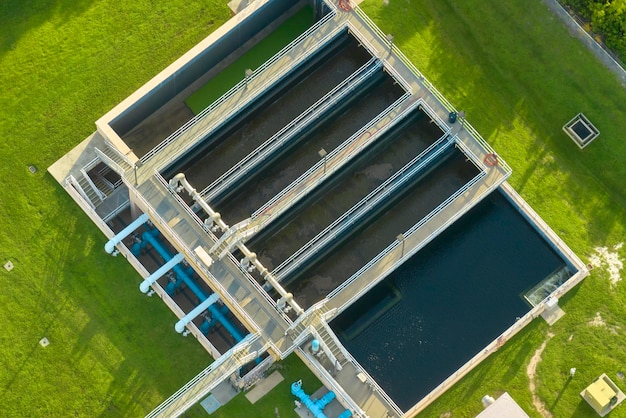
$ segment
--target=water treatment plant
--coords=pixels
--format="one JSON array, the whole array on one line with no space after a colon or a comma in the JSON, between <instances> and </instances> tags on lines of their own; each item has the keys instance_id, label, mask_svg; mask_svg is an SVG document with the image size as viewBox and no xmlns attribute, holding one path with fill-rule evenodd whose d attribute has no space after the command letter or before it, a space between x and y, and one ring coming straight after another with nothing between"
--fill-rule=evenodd
<instances>
[{"instance_id":1,"label":"water treatment plant","mask_svg":"<svg viewBox=\"0 0 626 418\"><path fill-rule=\"evenodd\" d=\"M381 32L358 6L348 0L256 0L96 122L97 131L48 169L107 237L104 253L125 257L142 277L137 291L160 297L179 319L171 324L172 332L193 335L216 360L148 416L178 416L225 381L240 390L250 388L273 363L295 352L325 385L329 393L315 402L296 381L291 392L318 418L329 403L339 403L342 417L412 417L539 315L552 323L562 314L556 301L588 274L586 267L506 182L512 170L468 122L394 45L392 35Z\"/></svg>"}]
</instances>

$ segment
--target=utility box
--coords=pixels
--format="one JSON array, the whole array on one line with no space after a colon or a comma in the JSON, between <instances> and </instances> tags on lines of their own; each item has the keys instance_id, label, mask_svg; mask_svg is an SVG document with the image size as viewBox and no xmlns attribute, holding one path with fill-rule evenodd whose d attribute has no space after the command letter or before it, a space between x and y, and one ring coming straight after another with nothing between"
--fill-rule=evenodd
<instances>
[{"instance_id":1,"label":"utility box","mask_svg":"<svg viewBox=\"0 0 626 418\"><path fill-rule=\"evenodd\" d=\"M586 388L580 393L581 396L602 418L610 412L626 398L623 393L606 374L603 374L596 379Z\"/></svg>"}]
</instances>

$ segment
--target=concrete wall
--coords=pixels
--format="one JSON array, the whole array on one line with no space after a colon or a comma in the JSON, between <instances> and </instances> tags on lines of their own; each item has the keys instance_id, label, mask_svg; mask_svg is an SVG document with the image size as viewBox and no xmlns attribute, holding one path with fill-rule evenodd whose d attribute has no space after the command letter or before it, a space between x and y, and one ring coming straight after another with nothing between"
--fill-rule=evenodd
<instances>
[{"instance_id":1,"label":"concrete wall","mask_svg":"<svg viewBox=\"0 0 626 418\"><path fill-rule=\"evenodd\" d=\"M272 22L279 18L295 4L298 9L308 3L313 4L317 20L329 11L323 4L322 0L314 0L295 2L291 0L269 0L255 2L228 22L235 22L227 26L226 31L221 31L218 37L210 36L212 42L202 42L203 47L190 56L186 54L181 58L186 58L185 62L175 68L171 66L154 79L161 78L149 91L138 97L124 109L109 120L109 124L118 136L122 136L170 100L187 88L204 74L264 29Z\"/></svg>"}]
</instances>

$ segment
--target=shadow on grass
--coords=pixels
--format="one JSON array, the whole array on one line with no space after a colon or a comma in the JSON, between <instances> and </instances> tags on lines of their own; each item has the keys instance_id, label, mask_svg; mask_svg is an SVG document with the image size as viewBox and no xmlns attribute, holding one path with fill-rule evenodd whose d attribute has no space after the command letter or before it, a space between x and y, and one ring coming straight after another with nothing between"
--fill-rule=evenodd
<instances>
[{"instance_id":1,"label":"shadow on grass","mask_svg":"<svg viewBox=\"0 0 626 418\"><path fill-rule=\"evenodd\" d=\"M5 0L0 7L0 51L0 56L15 48L18 41L23 35L49 21L55 19L61 22L71 16L77 15L85 11L94 0Z\"/></svg>"},{"instance_id":2,"label":"shadow on grass","mask_svg":"<svg viewBox=\"0 0 626 418\"><path fill-rule=\"evenodd\" d=\"M511 183L559 233L570 232L573 237L563 237L577 251L588 251L583 242L605 243L608 237L623 229L626 216L626 186L622 180L626 175L626 166L618 162L626 155L626 144L620 139L626 126L626 115L618 102L623 100L623 90L608 94L618 84L613 80L602 76L606 73L578 42L569 38L567 33L542 4L508 3L489 1L481 5L468 2L412 0L408 2L391 1L387 7L365 3L364 8L386 33L393 33L396 43L416 65L457 108L467 111L467 118L513 168ZM562 132L561 126L580 110L591 116L606 136L581 152ZM564 211L555 211L560 204ZM590 77L597 79L591 86ZM591 225L584 220L595 220Z\"/></svg>"},{"instance_id":3,"label":"shadow on grass","mask_svg":"<svg viewBox=\"0 0 626 418\"><path fill-rule=\"evenodd\" d=\"M93 410L94 415L111 416L139 416L151 410L210 363L212 359L193 338L182 338L171 329L176 317L159 298L147 298L137 289L141 278L123 257L109 257L103 248L106 239L60 186L56 185L53 195L58 209L47 216L53 234L72 238L56 240L46 264L50 281L42 286L59 289L41 297L41 312L49 311L59 293L65 296L77 312L62 313L62 305L46 315L53 321L63 320L70 322L63 325L71 328L76 336L68 347L71 362L78 373L84 373L84 367L100 370L99 377L89 380L100 386L92 389L95 396L102 396L98 404L103 410ZM172 363L176 362L176 373L172 373Z\"/></svg>"}]
</instances>

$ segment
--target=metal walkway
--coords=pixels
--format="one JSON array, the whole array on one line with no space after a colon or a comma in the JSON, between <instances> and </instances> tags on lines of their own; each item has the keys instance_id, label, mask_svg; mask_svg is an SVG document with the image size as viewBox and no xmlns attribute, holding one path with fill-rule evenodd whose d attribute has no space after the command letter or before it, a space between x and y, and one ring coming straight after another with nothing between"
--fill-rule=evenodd
<instances>
[{"instance_id":1,"label":"metal walkway","mask_svg":"<svg viewBox=\"0 0 626 418\"><path fill-rule=\"evenodd\" d=\"M361 200L318 234L304 246L278 266L273 272L279 281L286 279L294 272L300 269L335 239L339 236L344 234L351 228L357 225L373 210L391 196L397 193L413 178L425 168L441 156L455 140L446 134L435 142Z\"/></svg>"},{"instance_id":2,"label":"metal walkway","mask_svg":"<svg viewBox=\"0 0 626 418\"><path fill-rule=\"evenodd\" d=\"M348 96L359 88L367 79L380 70L382 63L373 57L369 62L355 72L316 102L238 163L200 192L204 200L209 203L217 196L224 192L229 188L240 182L244 178L250 176L263 165L267 164L268 158L295 140L317 120L324 117L336 104L345 100Z\"/></svg>"}]
</instances>

